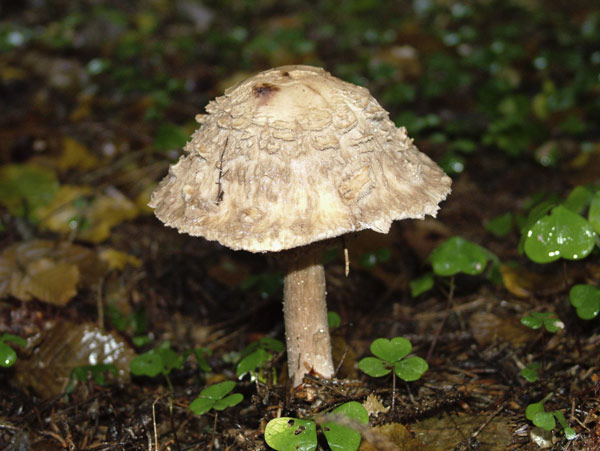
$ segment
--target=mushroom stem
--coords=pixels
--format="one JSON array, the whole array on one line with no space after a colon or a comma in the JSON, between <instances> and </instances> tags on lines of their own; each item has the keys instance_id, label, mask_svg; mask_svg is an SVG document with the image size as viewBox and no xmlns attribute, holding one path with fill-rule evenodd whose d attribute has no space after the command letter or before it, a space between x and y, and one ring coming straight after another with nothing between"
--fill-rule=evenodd
<instances>
[{"instance_id":1,"label":"mushroom stem","mask_svg":"<svg viewBox=\"0 0 600 451\"><path fill-rule=\"evenodd\" d=\"M301 385L304 375L312 370L325 378L331 378L334 373L327 317L325 273L322 262L322 251L324 246L320 243L285 252L285 258L287 265L287 271L284 281L284 314L289 375L294 387Z\"/></svg>"}]
</instances>

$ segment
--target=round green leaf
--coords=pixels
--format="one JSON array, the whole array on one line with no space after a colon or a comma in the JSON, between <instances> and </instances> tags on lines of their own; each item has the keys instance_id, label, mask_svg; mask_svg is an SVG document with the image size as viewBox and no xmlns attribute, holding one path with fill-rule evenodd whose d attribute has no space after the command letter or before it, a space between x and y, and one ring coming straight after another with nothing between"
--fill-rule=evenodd
<instances>
[{"instance_id":1,"label":"round green leaf","mask_svg":"<svg viewBox=\"0 0 600 451\"><path fill-rule=\"evenodd\" d=\"M264 433L266 443L272 448L278 451L314 451L317 446L316 424L312 421L287 417L281 417L270 420L266 427Z\"/></svg>"},{"instance_id":2,"label":"round green leaf","mask_svg":"<svg viewBox=\"0 0 600 451\"><path fill-rule=\"evenodd\" d=\"M470 275L474 275L481 274L485 268L492 255L488 250L476 244L459 237L452 237L434 249L429 258L431 262L434 273L441 276L451 276L461 272Z\"/></svg>"},{"instance_id":3,"label":"round green leaf","mask_svg":"<svg viewBox=\"0 0 600 451\"><path fill-rule=\"evenodd\" d=\"M549 431L554 429L556 425L555 419L552 413L546 412L539 412L534 415L533 420L532 419L533 424L544 429L545 430Z\"/></svg>"},{"instance_id":4,"label":"round green leaf","mask_svg":"<svg viewBox=\"0 0 600 451\"><path fill-rule=\"evenodd\" d=\"M10 334L4 334L0 336L0 342L10 342L24 348L28 347L27 346L27 341L21 337L16 335Z\"/></svg>"},{"instance_id":5,"label":"round green leaf","mask_svg":"<svg viewBox=\"0 0 600 451\"><path fill-rule=\"evenodd\" d=\"M163 369L163 362L161 356L152 350L138 356L131 361L130 368L131 373L135 375L143 375L151 377L154 377L161 373Z\"/></svg>"},{"instance_id":6,"label":"round green leaf","mask_svg":"<svg viewBox=\"0 0 600 451\"><path fill-rule=\"evenodd\" d=\"M392 372L387 363L380 359L373 357L366 357L359 361L358 367L362 371L372 377L382 377Z\"/></svg>"},{"instance_id":7,"label":"round green leaf","mask_svg":"<svg viewBox=\"0 0 600 451\"><path fill-rule=\"evenodd\" d=\"M0 341L0 366L7 368L12 366L16 362L17 358L16 352L12 348L6 344Z\"/></svg>"},{"instance_id":8,"label":"round green leaf","mask_svg":"<svg viewBox=\"0 0 600 451\"><path fill-rule=\"evenodd\" d=\"M530 259L537 263L545 263L554 261L561 257L570 260L576 260L586 257L594 247L596 234L588 222L583 217L560 205L551 210L550 215L543 216L527 231L524 246L525 252Z\"/></svg>"},{"instance_id":9,"label":"round green leaf","mask_svg":"<svg viewBox=\"0 0 600 451\"><path fill-rule=\"evenodd\" d=\"M226 397L215 402L213 406L214 410L223 410L229 407L235 406L243 400L243 395L239 393L235 393Z\"/></svg>"},{"instance_id":10,"label":"round green leaf","mask_svg":"<svg viewBox=\"0 0 600 451\"><path fill-rule=\"evenodd\" d=\"M411 296L416 297L425 292L433 288L434 282L433 274L427 273L422 276L416 279L414 279L410 282Z\"/></svg>"},{"instance_id":11,"label":"round green leaf","mask_svg":"<svg viewBox=\"0 0 600 451\"><path fill-rule=\"evenodd\" d=\"M591 285L579 284L572 287L569 294L571 305L576 308L577 314L580 318L588 320L597 317L600 311L600 289L599 289Z\"/></svg>"},{"instance_id":12,"label":"round green leaf","mask_svg":"<svg viewBox=\"0 0 600 451\"><path fill-rule=\"evenodd\" d=\"M412 348L410 341L402 337L396 337L391 340L383 338L379 338L373 341L370 347L371 352L376 356L384 360L389 363L393 363L403 358L411 352Z\"/></svg>"},{"instance_id":13,"label":"round green leaf","mask_svg":"<svg viewBox=\"0 0 600 451\"><path fill-rule=\"evenodd\" d=\"M413 356L402 360L394 365L395 372L398 377L408 382L414 381L419 379L429 368L427 362L423 359L417 356Z\"/></svg>"},{"instance_id":14,"label":"round green leaf","mask_svg":"<svg viewBox=\"0 0 600 451\"><path fill-rule=\"evenodd\" d=\"M353 451L359 448L361 437L360 432L348 426L337 423L334 420L323 423L322 427L323 431L331 450L348 451ZM360 403L352 401L341 405L332 411L329 415L334 416L344 416L361 424L366 424L369 420L369 416L365 408Z\"/></svg>"},{"instance_id":15,"label":"round green leaf","mask_svg":"<svg viewBox=\"0 0 600 451\"><path fill-rule=\"evenodd\" d=\"M336 312L332 311L328 311L327 315L328 321L328 325L330 330L334 329L340 326L341 324L341 319L340 315Z\"/></svg>"},{"instance_id":16,"label":"round green leaf","mask_svg":"<svg viewBox=\"0 0 600 451\"><path fill-rule=\"evenodd\" d=\"M535 402L537 403L532 403L527 406L526 411L526 418L532 421L537 414L544 411L543 403L541 402Z\"/></svg>"}]
</instances>

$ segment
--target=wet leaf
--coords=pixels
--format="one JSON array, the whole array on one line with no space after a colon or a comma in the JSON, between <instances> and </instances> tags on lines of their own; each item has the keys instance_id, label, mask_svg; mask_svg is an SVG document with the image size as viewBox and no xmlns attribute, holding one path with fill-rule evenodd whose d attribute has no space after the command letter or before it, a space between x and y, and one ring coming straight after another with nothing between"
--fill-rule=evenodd
<instances>
[{"instance_id":1,"label":"wet leaf","mask_svg":"<svg viewBox=\"0 0 600 451\"><path fill-rule=\"evenodd\" d=\"M17 361L15 379L21 387L30 387L39 395L45 399L59 396L67 386L74 368L88 365L107 364L113 364L118 370L118 381L125 382L129 380L129 365L135 354L128 344L118 333L102 331L94 324L89 323L77 324L62 320L45 333L40 346L34 352L30 359Z\"/></svg>"},{"instance_id":2,"label":"wet leaf","mask_svg":"<svg viewBox=\"0 0 600 451\"><path fill-rule=\"evenodd\" d=\"M17 357L16 353L10 346L0 340L0 366L6 368L10 367L16 363Z\"/></svg>"},{"instance_id":3,"label":"wet leaf","mask_svg":"<svg viewBox=\"0 0 600 451\"><path fill-rule=\"evenodd\" d=\"M265 440L269 446L278 451L314 451L317 446L316 424L312 421L287 417L281 417L270 420L265 429Z\"/></svg>"},{"instance_id":4,"label":"wet leaf","mask_svg":"<svg viewBox=\"0 0 600 451\"><path fill-rule=\"evenodd\" d=\"M22 165L14 164L0 167L0 203L5 206L12 215L22 217L28 215L32 220L36 220L40 217L35 214L37 209L46 205L52 200L59 187L58 181L53 171L48 169L29 164Z\"/></svg>"},{"instance_id":5,"label":"wet leaf","mask_svg":"<svg viewBox=\"0 0 600 451\"><path fill-rule=\"evenodd\" d=\"M541 218L527 231L524 246L525 252L530 259L537 263L547 263L562 258L570 260L575 260L584 258L591 252L595 245L596 234L588 222L583 217L560 205L550 210L550 215L546 215Z\"/></svg>"}]
</instances>

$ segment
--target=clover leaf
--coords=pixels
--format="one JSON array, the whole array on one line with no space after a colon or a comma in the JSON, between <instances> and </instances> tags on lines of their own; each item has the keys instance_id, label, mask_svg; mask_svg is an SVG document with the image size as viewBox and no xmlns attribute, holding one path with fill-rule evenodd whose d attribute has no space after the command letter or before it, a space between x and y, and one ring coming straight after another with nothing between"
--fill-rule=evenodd
<instances>
[{"instance_id":1,"label":"clover leaf","mask_svg":"<svg viewBox=\"0 0 600 451\"><path fill-rule=\"evenodd\" d=\"M411 381L418 380L428 368L427 362L419 357L414 357L404 358L411 352L412 348L410 341L402 337L397 337L390 340L383 338L379 338L373 341L370 347L371 352L377 357L367 357L362 359L359 363L359 369L372 377L381 377L387 375L393 370L397 376L406 381Z\"/></svg>"},{"instance_id":2,"label":"clover leaf","mask_svg":"<svg viewBox=\"0 0 600 451\"><path fill-rule=\"evenodd\" d=\"M596 235L592 227L583 217L564 206L560 205L551 209L549 215L544 215L525 231L524 251L531 260L537 263L547 263L562 258L570 260L577 260L586 257L593 249L595 245Z\"/></svg>"},{"instance_id":3,"label":"clover leaf","mask_svg":"<svg viewBox=\"0 0 600 451\"><path fill-rule=\"evenodd\" d=\"M578 284L572 287L569 294L571 305L576 308L577 314L580 318L588 320L596 317L600 311L600 289L591 285L582 284Z\"/></svg>"},{"instance_id":4,"label":"clover leaf","mask_svg":"<svg viewBox=\"0 0 600 451\"><path fill-rule=\"evenodd\" d=\"M239 393L235 393L225 396L234 389L236 385L235 381L226 381L209 386L201 391L198 397L190 404L189 408L197 415L201 415L212 409L220 411L236 405L243 400L243 395Z\"/></svg>"},{"instance_id":5,"label":"clover leaf","mask_svg":"<svg viewBox=\"0 0 600 451\"><path fill-rule=\"evenodd\" d=\"M456 236L447 240L434 249L429 258L433 269L434 273L440 276L452 276L460 272L470 275L477 275L482 273L485 269L488 262L497 258L490 251L480 246L461 237Z\"/></svg>"}]
</instances>

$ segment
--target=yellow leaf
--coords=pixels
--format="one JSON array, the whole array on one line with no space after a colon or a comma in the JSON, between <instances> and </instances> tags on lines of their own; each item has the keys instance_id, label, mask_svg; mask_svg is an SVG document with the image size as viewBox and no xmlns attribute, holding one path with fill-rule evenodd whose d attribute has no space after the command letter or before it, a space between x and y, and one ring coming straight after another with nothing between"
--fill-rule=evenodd
<instances>
[{"instance_id":1,"label":"yellow leaf","mask_svg":"<svg viewBox=\"0 0 600 451\"><path fill-rule=\"evenodd\" d=\"M79 279L79 269L73 264L65 262L56 262L50 259L43 258L30 263L27 267L19 285L11 289L15 297L24 298L29 294L35 298L48 303L59 306L63 306L67 304L69 300L73 298L77 292L76 286Z\"/></svg>"},{"instance_id":2,"label":"yellow leaf","mask_svg":"<svg viewBox=\"0 0 600 451\"><path fill-rule=\"evenodd\" d=\"M75 169L85 171L96 167L100 164L98 158L85 146L79 142L65 135L62 140L62 152L56 163L57 168L62 171L70 169Z\"/></svg>"},{"instance_id":3,"label":"yellow leaf","mask_svg":"<svg viewBox=\"0 0 600 451\"><path fill-rule=\"evenodd\" d=\"M120 270L124 268L128 264L129 264L135 267L140 267L142 263L138 258L132 255L117 250L115 249L109 248L101 251L99 256L102 261L105 262L110 270Z\"/></svg>"}]
</instances>

